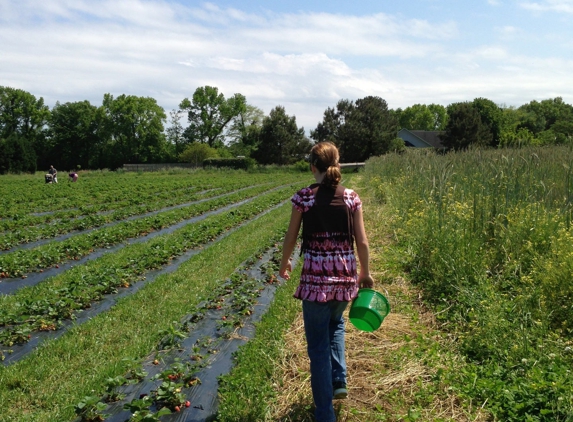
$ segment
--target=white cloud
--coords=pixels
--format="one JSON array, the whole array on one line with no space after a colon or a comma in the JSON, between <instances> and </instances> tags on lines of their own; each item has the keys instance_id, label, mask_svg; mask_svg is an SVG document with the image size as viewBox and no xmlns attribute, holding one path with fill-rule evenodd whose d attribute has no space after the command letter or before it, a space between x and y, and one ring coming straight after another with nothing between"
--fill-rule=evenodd
<instances>
[{"instance_id":1,"label":"white cloud","mask_svg":"<svg viewBox=\"0 0 573 422\"><path fill-rule=\"evenodd\" d=\"M504 48L497 46L483 46L473 51L473 56L477 58L488 60L492 60L496 61L505 60L508 58L508 53Z\"/></svg>"},{"instance_id":2,"label":"white cloud","mask_svg":"<svg viewBox=\"0 0 573 422\"><path fill-rule=\"evenodd\" d=\"M518 28L514 26L503 26L505 27L498 28L498 32L505 35L514 35L522 31Z\"/></svg>"},{"instance_id":3,"label":"white cloud","mask_svg":"<svg viewBox=\"0 0 573 422\"><path fill-rule=\"evenodd\" d=\"M217 69L239 71L249 73L299 76L319 75L322 74L342 76L348 76L350 72L348 67L342 61L329 58L326 54L280 55L267 52L261 55L244 59L237 59L219 56L207 59L203 62L205 66Z\"/></svg>"},{"instance_id":4,"label":"white cloud","mask_svg":"<svg viewBox=\"0 0 573 422\"><path fill-rule=\"evenodd\" d=\"M523 8L535 11L548 11L568 13L573 13L573 0L545 0L540 2L522 2L521 5Z\"/></svg>"},{"instance_id":5,"label":"white cloud","mask_svg":"<svg viewBox=\"0 0 573 422\"><path fill-rule=\"evenodd\" d=\"M104 93L152 96L167 110L175 108L199 86L213 85L227 96L243 93L249 102L267 112L280 104L308 130L316 126L326 108L334 106L339 99L355 99L370 95L381 96L394 108L420 103L442 103L469 100L479 96L508 101L512 98L519 105L547 92L560 92L562 97L573 96L570 76L573 70L571 62L531 51L528 56L518 56L504 41L519 42L528 22L509 22L503 27L490 29L499 35L499 44L480 45L467 26L448 18L413 18L385 13L366 14L314 13L277 13L266 10L259 13L248 13L237 8L223 8L214 3L191 7L159 0L1 0L0 5L0 84L26 90L49 103L86 100L99 105ZM538 2L536 7L571 6L571 2Z\"/></svg>"}]
</instances>

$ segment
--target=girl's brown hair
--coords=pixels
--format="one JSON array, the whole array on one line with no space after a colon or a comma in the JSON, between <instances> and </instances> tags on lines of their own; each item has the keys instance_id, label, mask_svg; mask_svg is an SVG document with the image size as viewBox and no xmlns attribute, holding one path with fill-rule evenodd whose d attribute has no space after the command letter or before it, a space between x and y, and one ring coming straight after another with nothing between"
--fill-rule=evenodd
<instances>
[{"instance_id":1,"label":"girl's brown hair","mask_svg":"<svg viewBox=\"0 0 573 422\"><path fill-rule=\"evenodd\" d=\"M342 177L340 172L339 155L337 147L332 142L319 142L311 149L310 158L310 163L316 167L318 171L325 174L322 184L333 188L337 187Z\"/></svg>"}]
</instances>

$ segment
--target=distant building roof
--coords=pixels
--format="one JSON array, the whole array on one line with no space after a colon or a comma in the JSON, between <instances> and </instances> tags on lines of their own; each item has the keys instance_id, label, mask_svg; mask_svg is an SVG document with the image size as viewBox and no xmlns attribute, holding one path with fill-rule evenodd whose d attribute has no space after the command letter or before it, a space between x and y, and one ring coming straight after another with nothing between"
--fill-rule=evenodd
<instances>
[{"instance_id":1,"label":"distant building roof","mask_svg":"<svg viewBox=\"0 0 573 422\"><path fill-rule=\"evenodd\" d=\"M404 140L406 146L421 148L426 148L431 147L440 149L444 147L439 137L445 131L431 131L415 130L401 129L398 133L398 137Z\"/></svg>"}]
</instances>

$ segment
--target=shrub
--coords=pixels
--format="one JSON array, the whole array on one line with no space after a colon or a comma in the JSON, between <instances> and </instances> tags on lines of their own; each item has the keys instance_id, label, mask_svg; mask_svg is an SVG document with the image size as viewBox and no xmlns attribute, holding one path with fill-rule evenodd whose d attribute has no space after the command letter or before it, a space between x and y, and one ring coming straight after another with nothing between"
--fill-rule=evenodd
<instances>
[{"instance_id":1,"label":"shrub","mask_svg":"<svg viewBox=\"0 0 573 422\"><path fill-rule=\"evenodd\" d=\"M180 154L178 158L180 162L183 162L195 164L197 166L205 160L208 159L218 157L219 155L216 149L210 147L206 144L200 143L192 143L186 147L184 151Z\"/></svg>"},{"instance_id":2,"label":"shrub","mask_svg":"<svg viewBox=\"0 0 573 422\"><path fill-rule=\"evenodd\" d=\"M237 169L249 169L255 166L255 161L251 158L242 158L208 158L203 161L203 167L209 167L224 168L222 167Z\"/></svg>"}]
</instances>

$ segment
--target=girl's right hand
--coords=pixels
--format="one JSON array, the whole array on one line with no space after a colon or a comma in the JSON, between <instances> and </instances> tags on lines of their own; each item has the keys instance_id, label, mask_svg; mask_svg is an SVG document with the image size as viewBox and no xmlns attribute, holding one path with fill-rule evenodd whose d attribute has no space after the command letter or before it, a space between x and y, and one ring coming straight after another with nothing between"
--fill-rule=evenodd
<instances>
[{"instance_id":1,"label":"girl's right hand","mask_svg":"<svg viewBox=\"0 0 573 422\"><path fill-rule=\"evenodd\" d=\"M358 282L359 288L370 288L370 289L374 287L374 281L370 275L365 275L367 276L360 276Z\"/></svg>"},{"instance_id":2,"label":"girl's right hand","mask_svg":"<svg viewBox=\"0 0 573 422\"><path fill-rule=\"evenodd\" d=\"M281 265L281 267L279 271L279 276L284 279L288 280L290 279L290 275L289 272L292 272L292 264L290 258L285 265Z\"/></svg>"}]
</instances>

